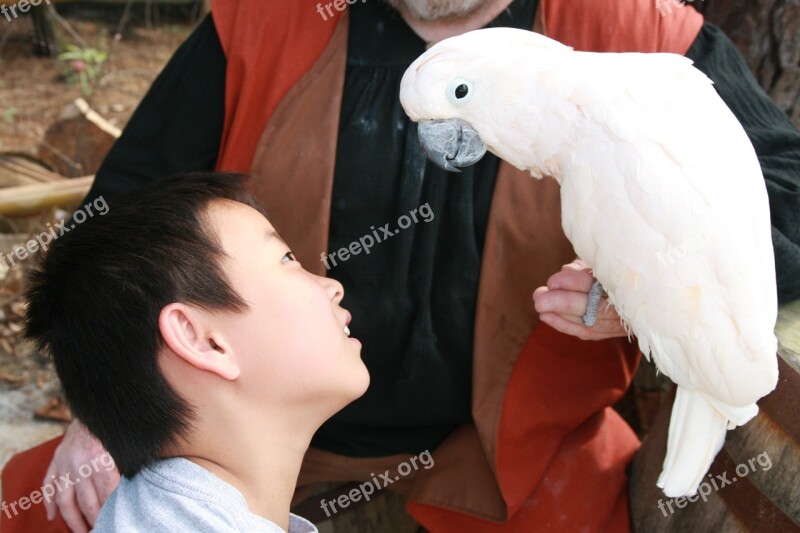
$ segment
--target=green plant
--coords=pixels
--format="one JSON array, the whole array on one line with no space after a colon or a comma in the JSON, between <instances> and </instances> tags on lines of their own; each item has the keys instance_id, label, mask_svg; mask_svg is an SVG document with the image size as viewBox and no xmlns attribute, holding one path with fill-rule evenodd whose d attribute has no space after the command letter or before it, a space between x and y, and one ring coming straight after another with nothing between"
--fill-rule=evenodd
<instances>
[{"instance_id":1,"label":"green plant","mask_svg":"<svg viewBox=\"0 0 800 533\"><path fill-rule=\"evenodd\" d=\"M82 48L71 44L66 46L66 50L58 55L58 59L65 63L65 76L68 83L73 83L80 82L84 97L89 97L92 91L92 84L99 74L102 64L107 60L107 53L103 51L93 48Z\"/></svg>"},{"instance_id":2,"label":"green plant","mask_svg":"<svg viewBox=\"0 0 800 533\"><path fill-rule=\"evenodd\" d=\"M10 106L6 107L2 114L3 120L10 124L14 122L15 116L19 110L15 106Z\"/></svg>"}]
</instances>

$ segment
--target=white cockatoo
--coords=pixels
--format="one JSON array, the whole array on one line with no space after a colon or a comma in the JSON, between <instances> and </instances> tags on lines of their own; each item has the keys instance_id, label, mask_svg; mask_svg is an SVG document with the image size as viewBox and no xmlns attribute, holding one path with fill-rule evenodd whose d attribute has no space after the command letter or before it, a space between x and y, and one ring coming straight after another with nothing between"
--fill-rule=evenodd
<instances>
[{"instance_id":1,"label":"white cockatoo","mask_svg":"<svg viewBox=\"0 0 800 533\"><path fill-rule=\"evenodd\" d=\"M694 494L723 443L727 430L746 423L758 413L757 401L775 388L777 381L777 342L774 331L778 307L768 199L759 162L745 131L715 91L710 80L680 54L582 53L531 31L497 28L475 31L437 43L408 67L401 84L400 99L406 112L418 125L421 144L432 160L450 171L475 163L487 150L537 178L552 176L561 186L562 228L579 256L588 264L643 353L678 385L670 423L667 452L658 484L669 497Z\"/></svg>"}]
</instances>

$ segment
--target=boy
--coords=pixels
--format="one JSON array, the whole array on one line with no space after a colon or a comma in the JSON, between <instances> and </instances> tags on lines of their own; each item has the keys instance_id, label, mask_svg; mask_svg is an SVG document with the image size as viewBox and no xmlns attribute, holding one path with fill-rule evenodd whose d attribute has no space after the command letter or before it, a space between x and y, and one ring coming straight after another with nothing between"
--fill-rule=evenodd
<instances>
[{"instance_id":1,"label":"boy","mask_svg":"<svg viewBox=\"0 0 800 533\"><path fill-rule=\"evenodd\" d=\"M205 173L170 178L120 198L103 217L95 217L53 243L42 265L30 276L26 334L52 355L66 398L75 416L103 443L125 478L100 512L94 531L317 531L311 523L288 512L302 458L316 429L330 416L366 391L370 378L360 356L360 342L349 337L350 314L339 306L344 292L339 282L306 273L248 194L240 175Z\"/></svg>"}]
</instances>

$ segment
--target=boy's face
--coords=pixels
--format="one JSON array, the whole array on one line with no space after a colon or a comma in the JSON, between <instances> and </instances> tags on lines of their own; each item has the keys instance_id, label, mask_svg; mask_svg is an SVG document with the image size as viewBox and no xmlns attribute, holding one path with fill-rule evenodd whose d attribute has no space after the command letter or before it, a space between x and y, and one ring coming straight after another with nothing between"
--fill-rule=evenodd
<instances>
[{"instance_id":1,"label":"boy's face","mask_svg":"<svg viewBox=\"0 0 800 533\"><path fill-rule=\"evenodd\" d=\"M207 214L228 257L221 264L232 287L250 307L242 313L226 313L218 316L241 372L236 384L249 396L263 401L309 407L328 417L365 392L369 383L369 374L360 357L361 343L344 332L350 320L350 313L339 306L344 294L341 284L337 281L312 274L303 269L267 219L250 207L231 201L215 201L208 208Z\"/></svg>"}]
</instances>

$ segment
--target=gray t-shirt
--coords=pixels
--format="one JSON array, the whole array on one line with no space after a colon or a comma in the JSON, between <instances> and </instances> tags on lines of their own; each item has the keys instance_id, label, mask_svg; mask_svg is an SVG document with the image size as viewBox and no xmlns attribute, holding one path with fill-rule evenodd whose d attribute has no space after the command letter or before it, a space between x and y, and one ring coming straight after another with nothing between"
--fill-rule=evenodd
<instances>
[{"instance_id":1,"label":"gray t-shirt","mask_svg":"<svg viewBox=\"0 0 800 533\"><path fill-rule=\"evenodd\" d=\"M154 465L141 471L131 479L123 478L102 508L93 530L97 533L172 531L179 532L190 531L199 533L250 532L283 533L283 529L267 519L251 513L242 494L234 487L198 465L184 458L170 458L158 462ZM289 533L317 533L317 528L310 522L296 515L290 514Z\"/></svg>"}]
</instances>

